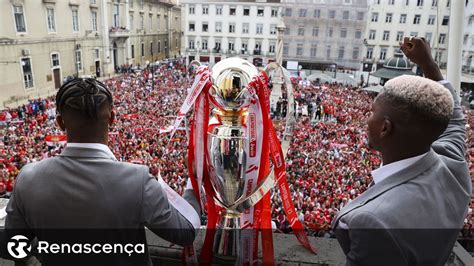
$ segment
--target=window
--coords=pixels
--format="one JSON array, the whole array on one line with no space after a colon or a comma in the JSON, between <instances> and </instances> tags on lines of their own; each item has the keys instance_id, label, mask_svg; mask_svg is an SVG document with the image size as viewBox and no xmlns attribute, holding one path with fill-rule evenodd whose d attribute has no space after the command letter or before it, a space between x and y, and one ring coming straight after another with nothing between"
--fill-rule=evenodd
<instances>
[{"instance_id":1,"label":"window","mask_svg":"<svg viewBox=\"0 0 474 266\"><path fill-rule=\"evenodd\" d=\"M387 48L381 48L380 53L379 59L381 60L385 60L387 51Z\"/></svg>"},{"instance_id":2,"label":"window","mask_svg":"<svg viewBox=\"0 0 474 266\"><path fill-rule=\"evenodd\" d=\"M393 14L392 13L388 13L386 14L386 18L385 22L387 23L391 23L392 22L392 18Z\"/></svg>"},{"instance_id":3,"label":"window","mask_svg":"<svg viewBox=\"0 0 474 266\"><path fill-rule=\"evenodd\" d=\"M299 12L299 17L306 17L307 11L306 9L300 9Z\"/></svg>"},{"instance_id":4,"label":"window","mask_svg":"<svg viewBox=\"0 0 474 266\"><path fill-rule=\"evenodd\" d=\"M264 15L264 8L263 7L259 7L257 10L257 16L263 17Z\"/></svg>"},{"instance_id":5,"label":"window","mask_svg":"<svg viewBox=\"0 0 474 266\"><path fill-rule=\"evenodd\" d=\"M406 6L410 6L409 5L410 0L406 0L405 3Z\"/></svg>"},{"instance_id":6,"label":"window","mask_svg":"<svg viewBox=\"0 0 474 266\"><path fill-rule=\"evenodd\" d=\"M236 14L236 8L234 7L230 7L229 11L229 15L235 16Z\"/></svg>"},{"instance_id":7,"label":"window","mask_svg":"<svg viewBox=\"0 0 474 266\"><path fill-rule=\"evenodd\" d=\"M443 18L442 25L446 26L449 25L449 16L444 16Z\"/></svg>"},{"instance_id":8,"label":"window","mask_svg":"<svg viewBox=\"0 0 474 266\"><path fill-rule=\"evenodd\" d=\"M56 32L55 23L55 18L54 9L49 7L46 9L47 13L47 22L48 32Z\"/></svg>"},{"instance_id":9,"label":"window","mask_svg":"<svg viewBox=\"0 0 474 266\"><path fill-rule=\"evenodd\" d=\"M262 34L263 32L263 24L257 24L256 33L257 34Z\"/></svg>"},{"instance_id":10,"label":"window","mask_svg":"<svg viewBox=\"0 0 474 266\"><path fill-rule=\"evenodd\" d=\"M153 22L152 23L153 15L149 15L149 30L151 31L152 30L152 26Z\"/></svg>"},{"instance_id":11,"label":"window","mask_svg":"<svg viewBox=\"0 0 474 266\"><path fill-rule=\"evenodd\" d=\"M412 32L411 31L410 36L417 37L418 36L418 32Z\"/></svg>"},{"instance_id":12,"label":"window","mask_svg":"<svg viewBox=\"0 0 474 266\"><path fill-rule=\"evenodd\" d=\"M73 11L72 9L72 18L73 28L73 32L79 32L79 25L78 10L74 9Z\"/></svg>"},{"instance_id":13,"label":"window","mask_svg":"<svg viewBox=\"0 0 474 266\"><path fill-rule=\"evenodd\" d=\"M275 53L276 46L275 43L270 43L269 48L269 53Z\"/></svg>"},{"instance_id":14,"label":"window","mask_svg":"<svg viewBox=\"0 0 474 266\"><path fill-rule=\"evenodd\" d=\"M466 45L468 40L469 36L468 34L465 34L463 38L463 44Z\"/></svg>"},{"instance_id":15,"label":"window","mask_svg":"<svg viewBox=\"0 0 474 266\"><path fill-rule=\"evenodd\" d=\"M208 23L207 22L203 22L202 25L202 31L204 32L208 32Z\"/></svg>"},{"instance_id":16,"label":"window","mask_svg":"<svg viewBox=\"0 0 474 266\"><path fill-rule=\"evenodd\" d=\"M96 0L90 0L90 4L96 4Z\"/></svg>"},{"instance_id":17,"label":"window","mask_svg":"<svg viewBox=\"0 0 474 266\"><path fill-rule=\"evenodd\" d=\"M161 52L161 41L158 41L157 46L157 53L160 54Z\"/></svg>"},{"instance_id":18,"label":"window","mask_svg":"<svg viewBox=\"0 0 474 266\"><path fill-rule=\"evenodd\" d=\"M361 39L362 35L362 31L359 29L358 28L355 32L355 38L357 39Z\"/></svg>"},{"instance_id":19,"label":"window","mask_svg":"<svg viewBox=\"0 0 474 266\"><path fill-rule=\"evenodd\" d=\"M328 29L328 34L327 32L328 36L328 37L332 37L333 33L333 28L332 27Z\"/></svg>"},{"instance_id":20,"label":"window","mask_svg":"<svg viewBox=\"0 0 474 266\"><path fill-rule=\"evenodd\" d=\"M195 44L194 40L189 40L189 44L188 45L189 49L195 49Z\"/></svg>"},{"instance_id":21,"label":"window","mask_svg":"<svg viewBox=\"0 0 474 266\"><path fill-rule=\"evenodd\" d=\"M22 58L21 60L22 72L23 70L24 85L26 89L34 87L33 77L31 63L30 58Z\"/></svg>"},{"instance_id":22,"label":"window","mask_svg":"<svg viewBox=\"0 0 474 266\"><path fill-rule=\"evenodd\" d=\"M285 11L285 16L289 17L292 16L292 9L290 8L286 8Z\"/></svg>"},{"instance_id":23,"label":"window","mask_svg":"<svg viewBox=\"0 0 474 266\"><path fill-rule=\"evenodd\" d=\"M394 5L394 0L389 0L388 3L390 5Z\"/></svg>"},{"instance_id":24,"label":"window","mask_svg":"<svg viewBox=\"0 0 474 266\"><path fill-rule=\"evenodd\" d=\"M434 25L436 17L435 15L430 15L428 19L428 25Z\"/></svg>"},{"instance_id":25,"label":"window","mask_svg":"<svg viewBox=\"0 0 474 266\"><path fill-rule=\"evenodd\" d=\"M422 15L415 15L414 19L413 24L420 24L421 16Z\"/></svg>"},{"instance_id":26,"label":"window","mask_svg":"<svg viewBox=\"0 0 474 266\"><path fill-rule=\"evenodd\" d=\"M427 42L431 45L432 35L432 33L431 32L427 32L426 34L425 32L425 38Z\"/></svg>"},{"instance_id":27,"label":"window","mask_svg":"<svg viewBox=\"0 0 474 266\"><path fill-rule=\"evenodd\" d=\"M161 22L161 17L158 13L157 18L157 30L160 31L161 29L161 25L160 20Z\"/></svg>"},{"instance_id":28,"label":"window","mask_svg":"<svg viewBox=\"0 0 474 266\"><path fill-rule=\"evenodd\" d=\"M234 51L234 46L235 48L234 43L233 41L229 41L228 46L228 50L231 51L229 52Z\"/></svg>"},{"instance_id":29,"label":"window","mask_svg":"<svg viewBox=\"0 0 474 266\"><path fill-rule=\"evenodd\" d=\"M52 67L55 67L60 65L59 56L59 54L58 53L54 53L52 54L51 55L51 63Z\"/></svg>"},{"instance_id":30,"label":"window","mask_svg":"<svg viewBox=\"0 0 474 266\"><path fill-rule=\"evenodd\" d=\"M320 18L321 10L319 9L315 9L314 12L314 17L316 18Z\"/></svg>"},{"instance_id":31,"label":"window","mask_svg":"<svg viewBox=\"0 0 474 266\"><path fill-rule=\"evenodd\" d=\"M438 43L440 44L444 44L445 43L446 35L447 34L442 33L444 34L440 34L439 37Z\"/></svg>"},{"instance_id":32,"label":"window","mask_svg":"<svg viewBox=\"0 0 474 266\"><path fill-rule=\"evenodd\" d=\"M291 31L291 27L287 26L289 27L286 27L285 31L285 35L290 35Z\"/></svg>"},{"instance_id":33,"label":"window","mask_svg":"<svg viewBox=\"0 0 474 266\"><path fill-rule=\"evenodd\" d=\"M347 29L346 28L342 28L340 32L340 37L342 38L346 38L347 36Z\"/></svg>"},{"instance_id":34,"label":"window","mask_svg":"<svg viewBox=\"0 0 474 266\"><path fill-rule=\"evenodd\" d=\"M142 15L144 14L140 15L140 29L143 30L144 30L144 15Z\"/></svg>"},{"instance_id":35,"label":"window","mask_svg":"<svg viewBox=\"0 0 474 266\"><path fill-rule=\"evenodd\" d=\"M261 53L262 44L260 42L256 42L255 45L254 50L254 54L256 55L260 55Z\"/></svg>"},{"instance_id":36,"label":"window","mask_svg":"<svg viewBox=\"0 0 474 266\"><path fill-rule=\"evenodd\" d=\"M202 50L208 50L208 40L204 39L203 41L202 39Z\"/></svg>"},{"instance_id":37,"label":"window","mask_svg":"<svg viewBox=\"0 0 474 266\"><path fill-rule=\"evenodd\" d=\"M95 59L100 59L100 49L99 48L95 48L94 50L95 54Z\"/></svg>"},{"instance_id":38,"label":"window","mask_svg":"<svg viewBox=\"0 0 474 266\"><path fill-rule=\"evenodd\" d=\"M396 41L401 42L403 40L404 32L400 31L398 31L396 37Z\"/></svg>"},{"instance_id":39,"label":"window","mask_svg":"<svg viewBox=\"0 0 474 266\"><path fill-rule=\"evenodd\" d=\"M113 10L113 26L116 27L120 27L119 12L119 5L117 4L115 4Z\"/></svg>"},{"instance_id":40,"label":"window","mask_svg":"<svg viewBox=\"0 0 474 266\"><path fill-rule=\"evenodd\" d=\"M229 33L235 33L235 24L229 24Z\"/></svg>"},{"instance_id":41,"label":"window","mask_svg":"<svg viewBox=\"0 0 474 266\"><path fill-rule=\"evenodd\" d=\"M21 5L13 5L13 9L15 22L16 28L16 32L26 32L26 28L25 19L23 11L23 6ZM23 60L22 58L22 62L23 64ZM28 58L28 62L29 64L29 60Z\"/></svg>"},{"instance_id":42,"label":"window","mask_svg":"<svg viewBox=\"0 0 474 266\"><path fill-rule=\"evenodd\" d=\"M417 0L417 6L423 6L423 0Z\"/></svg>"},{"instance_id":43,"label":"window","mask_svg":"<svg viewBox=\"0 0 474 266\"><path fill-rule=\"evenodd\" d=\"M132 15L130 15L129 18L130 29L133 30L134 28L134 18L133 20L134 16Z\"/></svg>"},{"instance_id":44,"label":"window","mask_svg":"<svg viewBox=\"0 0 474 266\"><path fill-rule=\"evenodd\" d=\"M438 0L432 0L432 7L437 7L438 3Z\"/></svg>"},{"instance_id":45,"label":"window","mask_svg":"<svg viewBox=\"0 0 474 266\"><path fill-rule=\"evenodd\" d=\"M343 11L343 20L348 20L349 18L349 11Z\"/></svg>"},{"instance_id":46,"label":"window","mask_svg":"<svg viewBox=\"0 0 474 266\"><path fill-rule=\"evenodd\" d=\"M312 34L312 36L318 36L319 34L319 27L313 27Z\"/></svg>"},{"instance_id":47,"label":"window","mask_svg":"<svg viewBox=\"0 0 474 266\"><path fill-rule=\"evenodd\" d=\"M223 7L221 6L216 6L216 15L222 15L223 11L222 13Z\"/></svg>"},{"instance_id":48,"label":"window","mask_svg":"<svg viewBox=\"0 0 474 266\"><path fill-rule=\"evenodd\" d=\"M437 51L435 54L435 60L436 62L440 62L442 58L442 54L443 55L441 51Z\"/></svg>"},{"instance_id":49,"label":"window","mask_svg":"<svg viewBox=\"0 0 474 266\"><path fill-rule=\"evenodd\" d=\"M334 19L335 17L335 10L330 10L329 13L329 17L330 19Z\"/></svg>"},{"instance_id":50,"label":"window","mask_svg":"<svg viewBox=\"0 0 474 266\"><path fill-rule=\"evenodd\" d=\"M242 32L242 33L247 34L249 33L249 23L243 23Z\"/></svg>"},{"instance_id":51,"label":"window","mask_svg":"<svg viewBox=\"0 0 474 266\"><path fill-rule=\"evenodd\" d=\"M326 47L326 57L328 60L331 56L331 47L332 46L328 45Z\"/></svg>"},{"instance_id":52,"label":"window","mask_svg":"<svg viewBox=\"0 0 474 266\"><path fill-rule=\"evenodd\" d=\"M450 0L447 0L447 5L445 6L449 8L450 6Z\"/></svg>"},{"instance_id":53,"label":"window","mask_svg":"<svg viewBox=\"0 0 474 266\"><path fill-rule=\"evenodd\" d=\"M215 27L215 32L218 33L222 32L222 23L220 22L216 22Z\"/></svg>"},{"instance_id":54,"label":"window","mask_svg":"<svg viewBox=\"0 0 474 266\"><path fill-rule=\"evenodd\" d=\"M144 8L144 0L140 0L140 9L143 10Z\"/></svg>"},{"instance_id":55,"label":"window","mask_svg":"<svg viewBox=\"0 0 474 266\"><path fill-rule=\"evenodd\" d=\"M372 16L371 21L374 22L378 22L378 13L372 13Z\"/></svg>"},{"instance_id":56,"label":"window","mask_svg":"<svg viewBox=\"0 0 474 266\"><path fill-rule=\"evenodd\" d=\"M98 30L97 21L97 13L96 11L92 11L91 13L92 25L92 29L93 31L97 31Z\"/></svg>"},{"instance_id":57,"label":"window","mask_svg":"<svg viewBox=\"0 0 474 266\"><path fill-rule=\"evenodd\" d=\"M193 22L191 23L189 23L189 31L194 32L195 30L195 23Z\"/></svg>"},{"instance_id":58,"label":"window","mask_svg":"<svg viewBox=\"0 0 474 266\"><path fill-rule=\"evenodd\" d=\"M273 24L271 24L270 27L270 35L276 35L277 33L277 25Z\"/></svg>"},{"instance_id":59,"label":"window","mask_svg":"<svg viewBox=\"0 0 474 266\"><path fill-rule=\"evenodd\" d=\"M204 15L208 15L209 11L209 7L207 6L203 6L202 9L202 14Z\"/></svg>"},{"instance_id":60,"label":"window","mask_svg":"<svg viewBox=\"0 0 474 266\"><path fill-rule=\"evenodd\" d=\"M271 11L271 17L277 17L278 15L278 9L276 8L272 8Z\"/></svg>"},{"instance_id":61,"label":"window","mask_svg":"<svg viewBox=\"0 0 474 266\"><path fill-rule=\"evenodd\" d=\"M357 20L364 20L364 12L357 12Z\"/></svg>"},{"instance_id":62,"label":"window","mask_svg":"<svg viewBox=\"0 0 474 266\"><path fill-rule=\"evenodd\" d=\"M129 3L130 8L134 8L133 7L134 0L130 0ZM97 0L90 0L95 2Z\"/></svg>"},{"instance_id":63,"label":"window","mask_svg":"<svg viewBox=\"0 0 474 266\"><path fill-rule=\"evenodd\" d=\"M250 14L250 8L247 7L243 9L243 15L245 16L249 16Z\"/></svg>"},{"instance_id":64,"label":"window","mask_svg":"<svg viewBox=\"0 0 474 266\"><path fill-rule=\"evenodd\" d=\"M384 31L383 34L383 39L384 41L388 41L389 39L390 32L388 31Z\"/></svg>"},{"instance_id":65,"label":"window","mask_svg":"<svg viewBox=\"0 0 474 266\"><path fill-rule=\"evenodd\" d=\"M369 40L375 40L376 32L375 30L370 30L369 35Z\"/></svg>"},{"instance_id":66,"label":"window","mask_svg":"<svg viewBox=\"0 0 474 266\"><path fill-rule=\"evenodd\" d=\"M150 42L150 55L153 55L154 54L153 49L153 42Z\"/></svg>"},{"instance_id":67,"label":"window","mask_svg":"<svg viewBox=\"0 0 474 266\"><path fill-rule=\"evenodd\" d=\"M359 59L359 48L357 47L355 47L353 48L352 59L356 60Z\"/></svg>"},{"instance_id":68,"label":"window","mask_svg":"<svg viewBox=\"0 0 474 266\"><path fill-rule=\"evenodd\" d=\"M372 47L368 47L367 50L366 58L368 59L372 59L373 55L373 49Z\"/></svg>"},{"instance_id":69,"label":"window","mask_svg":"<svg viewBox=\"0 0 474 266\"><path fill-rule=\"evenodd\" d=\"M221 43L218 39L217 41L216 39L214 49L216 52L220 52L221 47Z\"/></svg>"},{"instance_id":70,"label":"window","mask_svg":"<svg viewBox=\"0 0 474 266\"><path fill-rule=\"evenodd\" d=\"M304 36L305 30L304 26L299 26L298 31L298 36Z\"/></svg>"},{"instance_id":71,"label":"window","mask_svg":"<svg viewBox=\"0 0 474 266\"><path fill-rule=\"evenodd\" d=\"M289 53L289 45L288 43L284 43L283 48L283 53L284 55L288 55Z\"/></svg>"},{"instance_id":72,"label":"window","mask_svg":"<svg viewBox=\"0 0 474 266\"><path fill-rule=\"evenodd\" d=\"M82 60L82 51L80 50L76 50L75 53L76 68L77 72L79 72L83 71Z\"/></svg>"},{"instance_id":73,"label":"window","mask_svg":"<svg viewBox=\"0 0 474 266\"><path fill-rule=\"evenodd\" d=\"M469 17L468 24L468 25L472 25L474 21L474 15L472 15Z\"/></svg>"},{"instance_id":74,"label":"window","mask_svg":"<svg viewBox=\"0 0 474 266\"><path fill-rule=\"evenodd\" d=\"M344 46L340 46L338 52L338 59L343 59L344 57L344 51L345 53L344 48Z\"/></svg>"},{"instance_id":75,"label":"window","mask_svg":"<svg viewBox=\"0 0 474 266\"><path fill-rule=\"evenodd\" d=\"M241 54L243 54L247 53L248 47L248 43L244 42L241 44Z\"/></svg>"},{"instance_id":76,"label":"window","mask_svg":"<svg viewBox=\"0 0 474 266\"><path fill-rule=\"evenodd\" d=\"M303 54L303 44L297 44L297 50L296 55L298 56L302 56Z\"/></svg>"},{"instance_id":77,"label":"window","mask_svg":"<svg viewBox=\"0 0 474 266\"><path fill-rule=\"evenodd\" d=\"M316 44L312 44L310 50L310 56L312 57L316 57L317 53L317 46Z\"/></svg>"},{"instance_id":78,"label":"window","mask_svg":"<svg viewBox=\"0 0 474 266\"><path fill-rule=\"evenodd\" d=\"M143 51L145 51L145 47L144 43L141 43L141 56L144 57L145 56L145 52Z\"/></svg>"},{"instance_id":79,"label":"window","mask_svg":"<svg viewBox=\"0 0 474 266\"><path fill-rule=\"evenodd\" d=\"M135 53L134 46L132 43L131 48L131 58L134 59L135 57Z\"/></svg>"},{"instance_id":80,"label":"window","mask_svg":"<svg viewBox=\"0 0 474 266\"><path fill-rule=\"evenodd\" d=\"M195 6L194 5L190 5L189 8L189 14L195 14Z\"/></svg>"},{"instance_id":81,"label":"window","mask_svg":"<svg viewBox=\"0 0 474 266\"><path fill-rule=\"evenodd\" d=\"M402 24L405 24L406 23L407 15L405 14L401 14L400 17L400 22L398 23Z\"/></svg>"}]
</instances>

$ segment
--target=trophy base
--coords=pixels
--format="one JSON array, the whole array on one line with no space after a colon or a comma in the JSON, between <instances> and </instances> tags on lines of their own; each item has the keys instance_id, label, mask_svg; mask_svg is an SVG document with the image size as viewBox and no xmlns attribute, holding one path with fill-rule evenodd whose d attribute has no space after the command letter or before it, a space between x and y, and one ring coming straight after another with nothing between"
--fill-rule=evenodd
<instances>
[{"instance_id":1,"label":"trophy base","mask_svg":"<svg viewBox=\"0 0 474 266\"><path fill-rule=\"evenodd\" d=\"M216 232L214 240L213 251L216 258L226 261L230 262L235 261L239 255L241 251L241 229L240 218L241 214L230 210L226 210L221 217L220 223L216 229Z\"/></svg>"}]
</instances>

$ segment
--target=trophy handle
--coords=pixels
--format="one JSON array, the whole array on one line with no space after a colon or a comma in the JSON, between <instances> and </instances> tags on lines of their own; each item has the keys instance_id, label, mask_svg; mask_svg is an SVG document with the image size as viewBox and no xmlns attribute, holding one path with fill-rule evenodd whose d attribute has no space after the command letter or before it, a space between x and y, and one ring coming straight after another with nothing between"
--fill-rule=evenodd
<instances>
[{"instance_id":1,"label":"trophy handle","mask_svg":"<svg viewBox=\"0 0 474 266\"><path fill-rule=\"evenodd\" d=\"M257 187L257 188L251 195L244 198L244 197L239 200L231 206L227 208L227 209L235 211L242 213L244 210L249 208L253 206L263 198L270 190L274 185L274 180L275 182L273 167L270 172L263 182L260 183Z\"/></svg>"}]
</instances>

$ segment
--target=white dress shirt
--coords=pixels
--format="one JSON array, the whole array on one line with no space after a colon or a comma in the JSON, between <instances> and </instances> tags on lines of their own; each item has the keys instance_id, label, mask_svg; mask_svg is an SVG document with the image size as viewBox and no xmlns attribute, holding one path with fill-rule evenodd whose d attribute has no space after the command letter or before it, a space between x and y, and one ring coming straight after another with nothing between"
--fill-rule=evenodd
<instances>
[{"instance_id":1,"label":"white dress shirt","mask_svg":"<svg viewBox=\"0 0 474 266\"><path fill-rule=\"evenodd\" d=\"M108 155L115 160L117 159L108 146L100 143L67 143L67 147L85 148L89 148L98 149L103 151L107 153L107 155Z\"/></svg>"}]
</instances>

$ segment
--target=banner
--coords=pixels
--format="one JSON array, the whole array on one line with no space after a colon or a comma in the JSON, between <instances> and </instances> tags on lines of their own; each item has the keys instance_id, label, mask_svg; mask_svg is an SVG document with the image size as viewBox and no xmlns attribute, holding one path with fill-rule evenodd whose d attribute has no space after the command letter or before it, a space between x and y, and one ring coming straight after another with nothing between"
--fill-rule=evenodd
<instances>
[{"instance_id":1,"label":"banner","mask_svg":"<svg viewBox=\"0 0 474 266\"><path fill-rule=\"evenodd\" d=\"M45 140L48 146L54 146L58 144L63 145L67 143L67 136L65 135L47 135L45 138Z\"/></svg>"}]
</instances>

